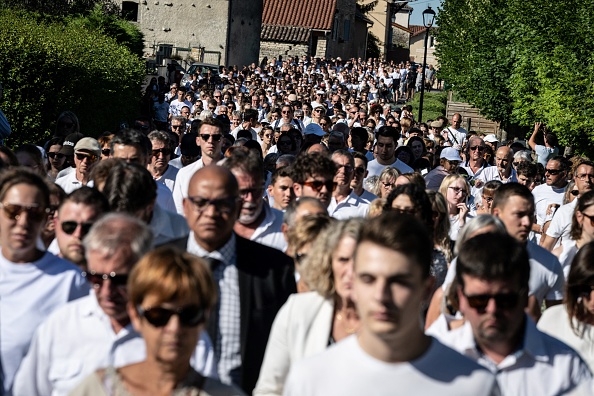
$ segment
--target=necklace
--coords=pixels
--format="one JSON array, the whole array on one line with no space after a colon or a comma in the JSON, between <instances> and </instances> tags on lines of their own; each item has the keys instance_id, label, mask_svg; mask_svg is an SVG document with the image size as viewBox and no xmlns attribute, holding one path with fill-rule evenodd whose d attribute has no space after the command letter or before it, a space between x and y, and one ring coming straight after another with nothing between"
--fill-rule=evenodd
<instances>
[{"instance_id":1,"label":"necklace","mask_svg":"<svg viewBox=\"0 0 594 396\"><path fill-rule=\"evenodd\" d=\"M349 327L348 324L342 323L342 329L348 334L352 334L356 332L358 326ZM336 314L336 318L338 322L343 322L343 319L345 319L342 314L343 313L337 312Z\"/></svg>"}]
</instances>

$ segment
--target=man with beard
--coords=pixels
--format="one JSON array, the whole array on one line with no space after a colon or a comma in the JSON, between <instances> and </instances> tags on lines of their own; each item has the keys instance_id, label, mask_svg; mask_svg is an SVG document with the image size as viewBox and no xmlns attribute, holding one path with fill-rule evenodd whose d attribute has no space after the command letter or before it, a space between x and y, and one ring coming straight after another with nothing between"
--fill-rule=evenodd
<instances>
[{"instance_id":1,"label":"man with beard","mask_svg":"<svg viewBox=\"0 0 594 396\"><path fill-rule=\"evenodd\" d=\"M365 217L369 209L369 204L360 199L351 187L351 183L354 176L354 159L352 155L349 151L341 149L333 152L331 158L336 167L336 171L334 181L336 184L336 188L333 194L328 210L330 216L340 220L344 220L355 217Z\"/></svg>"},{"instance_id":2,"label":"man with beard","mask_svg":"<svg viewBox=\"0 0 594 396\"><path fill-rule=\"evenodd\" d=\"M503 182L503 183L516 182L518 181L516 171L512 168L513 156L513 150L508 146L501 146L496 150L495 155L495 164L497 168L498 173L494 180L499 180Z\"/></svg>"},{"instance_id":3,"label":"man with beard","mask_svg":"<svg viewBox=\"0 0 594 396\"><path fill-rule=\"evenodd\" d=\"M241 210L234 227L235 233L243 238L269 246L284 252L287 246L286 241L281 230L283 216L281 211L271 208L264 200L264 166L262 158L253 150L236 150L224 161L223 166L230 170L237 180L239 187L239 194L241 201Z\"/></svg>"},{"instance_id":4,"label":"man with beard","mask_svg":"<svg viewBox=\"0 0 594 396\"><path fill-rule=\"evenodd\" d=\"M537 330L534 322L527 317L525 310L528 304L532 266L529 260L529 253L521 242L509 235L492 233L480 235L467 241L463 244L457 260L457 293L460 309L466 321L462 327L445 334L439 339L495 373L502 395L563 395L592 376L586 364L575 351L560 341Z\"/></svg>"}]
</instances>

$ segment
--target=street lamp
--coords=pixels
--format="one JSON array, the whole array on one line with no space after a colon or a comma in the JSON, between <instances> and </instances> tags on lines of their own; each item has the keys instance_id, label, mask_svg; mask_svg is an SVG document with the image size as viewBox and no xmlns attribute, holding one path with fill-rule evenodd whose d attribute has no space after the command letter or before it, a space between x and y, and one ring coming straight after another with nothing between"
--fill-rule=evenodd
<instances>
[{"instance_id":1,"label":"street lamp","mask_svg":"<svg viewBox=\"0 0 594 396\"><path fill-rule=\"evenodd\" d=\"M423 24L426 29L424 43L424 56L422 70L422 81L420 98L419 109L419 114L418 121L422 123L422 116L425 86L426 68L427 49L429 33L431 27L432 27L436 13L429 5L428 7L423 13Z\"/></svg>"}]
</instances>

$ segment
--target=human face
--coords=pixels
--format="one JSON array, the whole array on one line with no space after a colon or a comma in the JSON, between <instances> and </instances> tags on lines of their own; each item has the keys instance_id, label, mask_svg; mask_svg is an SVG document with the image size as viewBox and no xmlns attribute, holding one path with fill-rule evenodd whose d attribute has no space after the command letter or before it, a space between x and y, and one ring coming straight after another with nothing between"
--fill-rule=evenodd
<instances>
[{"instance_id":1,"label":"human face","mask_svg":"<svg viewBox=\"0 0 594 396\"><path fill-rule=\"evenodd\" d=\"M493 192L487 192L483 191L482 198L483 207L487 209L490 212L492 208L492 206L494 194Z\"/></svg>"},{"instance_id":2,"label":"human face","mask_svg":"<svg viewBox=\"0 0 594 396\"><path fill-rule=\"evenodd\" d=\"M380 198L387 198L390 192L394 189L396 180L393 176L383 180L378 181L381 183L380 188Z\"/></svg>"},{"instance_id":3,"label":"human face","mask_svg":"<svg viewBox=\"0 0 594 396\"><path fill-rule=\"evenodd\" d=\"M91 224L96 220L99 214L95 207L87 205L83 203L77 203L70 201L66 201L61 207L55 220L56 237L60 251L60 255L64 258L78 265L84 264L85 256L82 241ZM68 227L72 222L77 224L73 232L69 234L63 230Z\"/></svg>"},{"instance_id":4,"label":"human face","mask_svg":"<svg viewBox=\"0 0 594 396\"><path fill-rule=\"evenodd\" d=\"M274 208L281 210L285 210L294 197L293 190L293 180L289 177L278 177L275 183L268 186L268 191L269 195L273 197L274 201Z\"/></svg>"},{"instance_id":5,"label":"human face","mask_svg":"<svg viewBox=\"0 0 594 396\"><path fill-rule=\"evenodd\" d=\"M391 207L395 211L399 213L404 213L414 215L418 214L414 204L409 196L405 194L399 194L394 200Z\"/></svg>"},{"instance_id":6,"label":"human face","mask_svg":"<svg viewBox=\"0 0 594 396\"><path fill-rule=\"evenodd\" d=\"M585 243L589 242L594 241L594 205L590 205L589 207L585 208L583 212L579 211L576 211L575 214L576 219L580 225L582 230L581 234L581 238Z\"/></svg>"},{"instance_id":7,"label":"human face","mask_svg":"<svg viewBox=\"0 0 594 396\"><path fill-rule=\"evenodd\" d=\"M221 131L217 126L207 125L203 124L200 128L199 132L199 136L197 138L197 144L201 147L202 155L215 159L219 157L221 153L222 137ZM211 135L207 140L203 140L202 135ZM217 137L220 139L217 141L214 140L213 136Z\"/></svg>"},{"instance_id":8,"label":"human face","mask_svg":"<svg viewBox=\"0 0 594 396\"><path fill-rule=\"evenodd\" d=\"M561 171L561 165L559 161L553 160L549 160L545 169L545 181L548 186L556 187L558 188L564 186L566 183L566 173Z\"/></svg>"},{"instance_id":9,"label":"human face","mask_svg":"<svg viewBox=\"0 0 594 396\"><path fill-rule=\"evenodd\" d=\"M303 196L316 198L327 208L330 202L335 185L333 179L333 175L315 175L307 178L304 184L293 183L293 186L296 196L301 197ZM319 190L316 184L320 185Z\"/></svg>"},{"instance_id":10,"label":"human face","mask_svg":"<svg viewBox=\"0 0 594 396\"><path fill-rule=\"evenodd\" d=\"M287 106L285 106L284 108L283 106L281 113L283 120L287 121L287 122L293 119L293 110L291 107Z\"/></svg>"},{"instance_id":11,"label":"human face","mask_svg":"<svg viewBox=\"0 0 594 396\"><path fill-rule=\"evenodd\" d=\"M519 175L518 178L518 183L527 187L532 191L533 188L535 187L534 180L533 178L530 178L524 175Z\"/></svg>"},{"instance_id":12,"label":"human face","mask_svg":"<svg viewBox=\"0 0 594 396\"><path fill-rule=\"evenodd\" d=\"M106 315L117 320L122 320L127 319L128 315L126 309L126 305L128 301L128 296L126 286L115 284L109 276L99 284L94 284L93 287L99 305ZM129 249L119 249L112 256L108 253L100 251L90 251L86 253L87 261L88 273L109 274L114 273L117 275L128 275L132 265L134 264L134 259Z\"/></svg>"},{"instance_id":13,"label":"human face","mask_svg":"<svg viewBox=\"0 0 594 396\"><path fill-rule=\"evenodd\" d=\"M465 202L467 195L467 189L466 182L462 179L457 179L451 183L448 189L446 196L447 201L449 205L455 206L461 203Z\"/></svg>"},{"instance_id":14,"label":"human face","mask_svg":"<svg viewBox=\"0 0 594 396\"><path fill-rule=\"evenodd\" d=\"M268 146L271 145L272 141L273 130L267 129L263 131L262 138L263 143Z\"/></svg>"},{"instance_id":15,"label":"human face","mask_svg":"<svg viewBox=\"0 0 594 396\"><path fill-rule=\"evenodd\" d=\"M151 168L160 171L164 170L167 168L171 153L167 146L161 141L157 140L151 140L152 147L151 160L150 164Z\"/></svg>"},{"instance_id":16,"label":"human face","mask_svg":"<svg viewBox=\"0 0 594 396\"><path fill-rule=\"evenodd\" d=\"M534 212L534 205L527 199L517 195L508 198L508 200L502 206L493 208L493 214L501 219L510 235L518 240L522 242L526 241L532 227Z\"/></svg>"},{"instance_id":17,"label":"human face","mask_svg":"<svg viewBox=\"0 0 594 396\"><path fill-rule=\"evenodd\" d=\"M415 157L415 159L417 159L421 157L423 153L423 144L419 141L416 140L412 143L411 148Z\"/></svg>"},{"instance_id":18,"label":"human face","mask_svg":"<svg viewBox=\"0 0 594 396\"><path fill-rule=\"evenodd\" d=\"M283 154L290 153L292 150L292 145L291 138L287 135L284 134L279 137L277 144L279 152Z\"/></svg>"},{"instance_id":19,"label":"human face","mask_svg":"<svg viewBox=\"0 0 594 396\"><path fill-rule=\"evenodd\" d=\"M580 195L581 195L588 191L592 189L592 183L594 183L594 167L587 165L583 164L578 167L575 173L574 181L578 191Z\"/></svg>"},{"instance_id":20,"label":"human face","mask_svg":"<svg viewBox=\"0 0 594 396\"><path fill-rule=\"evenodd\" d=\"M350 188L350 184L353 178L353 172L354 174L353 165L348 157L340 155L333 155L332 159L336 166L337 171L334 178L334 182L336 182L338 188L345 187Z\"/></svg>"},{"instance_id":21,"label":"human face","mask_svg":"<svg viewBox=\"0 0 594 396\"><path fill-rule=\"evenodd\" d=\"M335 291L339 297L343 300L351 299L352 295L353 273L353 257L357 242L352 237L344 236L339 242L332 255L332 272Z\"/></svg>"},{"instance_id":22,"label":"human face","mask_svg":"<svg viewBox=\"0 0 594 396\"><path fill-rule=\"evenodd\" d=\"M48 154L50 164L52 169L57 169L55 170L61 169L64 163L65 159L65 155L58 152L62 149L62 145L53 145L51 146L50 146L47 154Z\"/></svg>"},{"instance_id":23,"label":"human face","mask_svg":"<svg viewBox=\"0 0 594 396\"><path fill-rule=\"evenodd\" d=\"M463 275L464 287L458 287L458 295L460 303L460 310L464 315L465 319L470 323L478 345L490 347L501 343L512 342L523 328L524 322L524 309L528 301L527 290L520 290L514 281L492 280L484 280L467 275ZM503 303L497 304L495 298L489 298L486 308L474 308L469 305L475 297L484 295L499 296L503 299L512 301L517 298L516 304L507 308Z\"/></svg>"},{"instance_id":24,"label":"human face","mask_svg":"<svg viewBox=\"0 0 594 396\"><path fill-rule=\"evenodd\" d=\"M512 152L510 148L506 146L503 146L496 150L495 163L501 175L506 174L511 170L512 156Z\"/></svg>"},{"instance_id":25,"label":"human face","mask_svg":"<svg viewBox=\"0 0 594 396\"><path fill-rule=\"evenodd\" d=\"M351 182L351 187L353 188L357 188L361 186L365 177L367 173L366 167L364 161L358 158L354 158L354 163L355 165L353 173L353 178Z\"/></svg>"},{"instance_id":26,"label":"human face","mask_svg":"<svg viewBox=\"0 0 594 396\"><path fill-rule=\"evenodd\" d=\"M379 160L381 164L392 164L395 159L395 144L394 139L390 137L378 136L376 146L378 160Z\"/></svg>"},{"instance_id":27,"label":"human face","mask_svg":"<svg viewBox=\"0 0 594 396\"><path fill-rule=\"evenodd\" d=\"M262 212L263 206L263 182L260 177L255 177L246 173L237 171L232 171L237 180L239 185L239 193L242 200L242 205L238 221L245 225L253 224L258 218Z\"/></svg>"},{"instance_id":28,"label":"human face","mask_svg":"<svg viewBox=\"0 0 594 396\"><path fill-rule=\"evenodd\" d=\"M146 344L146 350L147 360L162 362L178 365L188 363L195 349L200 333L204 327L204 324L199 324L195 326L185 326L181 324L178 315L172 315L165 326L159 327L152 325L144 317L140 317L136 307L128 306L128 311L134 327L142 336ZM197 297L192 298L180 299L174 301L162 302L155 294L150 294L145 296L140 306L144 309L160 307L175 310L182 308L189 307L197 304Z\"/></svg>"},{"instance_id":29,"label":"human face","mask_svg":"<svg viewBox=\"0 0 594 396\"><path fill-rule=\"evenodd\" d=\"M217 175L209 175L207 177L197 178L193 178L188 189L188 198L184 198L184 214L187 220L188 225L193 232L197 242L204 248L214 250L222 245L230 238L234 224L239 215L240 203L237 196L232 195L227 181ZM205 208L201 208L192 201L202 201L207 200L211 201ZM213 205L212 201L216 201L218 203Z\"/></svg>"},{"instance_id":30,"label":"human face","mask_svg":"<svg viewBox=\"0 0 594 396\"><path fill-rule=\"evenodd\" d=\"M233 128L231 129L234 129L238 127L241 123L241 119L237 116L233 116L231 119Z\"/></svg>"},{"instance_id":31,"label":"human face","mask_svg":"<svg viewBox=\"0 0 594 396\"><path fill-rule=\"evenodd\" d=\"M452 118L452 127L455 129L459 129L461 125L461 116L457 114L455 114Z\"/></svg>"},{"instance_id":32,"label":"human face","mask_svg":"<svg viewBox=\"0 0 594 396\"><path fill-rule=\"evenodd\" d=\"M77 172L83 175L89 174L91 170L97 159L94 154L84 151L77 151L74 156L74 160Z\"/></svg>"},{"instance_id":33,"label":"human face","mask_svg":"<svg viewBox=\"0 0 594 396\"><path fill-rule=\"evenodd\" d=\"M173 120L171 123L171 128L172 132L176 133L181 138L185 131L185 127L183 123L181 121L177 120Z\"/></svg>"},{"instance_id":34,"label":"human face","mask_svg":"<svg viewBox=\"0 0 594 396\"><path fill-rule=\"evenodd\" d=\"M469 143L469 151L471 160L476 161L483 158L483 154L485 150L485 145L482 139L478 138L472 138Z\"/></svg>"},{"instance_id":35,"label":"human face","mask_svg":"<svg viewBox=\"0 0 594 396\"><path fill-rule=\"evenodd\" d=\"M36 242L41 230L47 219L42 192L34 185L24 184L16 184L7 191L4 198L1 203L3 207L0 210L0 234L1 248L3 256L9 260L15 262L23 262L34 261L36 250ZM11 205L19 205L29 209L24 210L16 216L10 216L7 211Z\"/></svg>"},{"instance_id":36,"label":"human face","mask_svg":"<svg viewBox=\"0 0 594 396\"><path fill-rule=\"evenodd\" d=\"M452 161L446 160L443 166L445 170L449 173L452 173L458 169L460 162L458 161Z\"/></svg>"},{"instance_id":37,"label":"human face","mask_svg":"<svg viewBox=\"0 0 594 396\"><path fill-rule=\"evenodd\" d=\"M140 147L134 146L133 145L115 144L113 148L112 158L119 158L124 160L129 163L133 163L138 164L142 166L146 166L147 161Z\"/></svg>"},{"instance_id":38,"label":"human face","mask_svg":"<svg viewBox=\"0 0 594 396\"><path fill-rule=\"evenodd\" d=\"M361 322L361 334L370 334L385 340L405 340L411 335L421 331L419 327L419 313L421 309L421 305L428 297L431 290L431 279L423 279L421 267L410 257L397 251L381 246L369 241L363 241L358 246L355 257L353 289L353 297Z\"/></svg>"}]
</instances>

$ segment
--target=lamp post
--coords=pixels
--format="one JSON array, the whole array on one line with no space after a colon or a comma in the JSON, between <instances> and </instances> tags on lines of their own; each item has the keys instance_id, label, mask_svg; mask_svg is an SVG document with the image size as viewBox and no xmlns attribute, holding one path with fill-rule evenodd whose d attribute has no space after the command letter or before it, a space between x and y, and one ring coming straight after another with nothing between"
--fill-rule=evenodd
<instances>
[{"instance_id":1,"label":"lamp post","mask_svg":"<svg viewBox=\"0 0 594 396\"><path fill-rule=\"evenodd\" d=\"M422 117L425 85L426 69L427 48L429 33L430 29L434 23L434 19L436 14L434 10L433 11L430 6L423 12L423 24L426 29L424 41L424 54L422 70L422 81L420 98L419 107L419 112L418 121L422 123Z\"/></svg>"}]
</instances>

